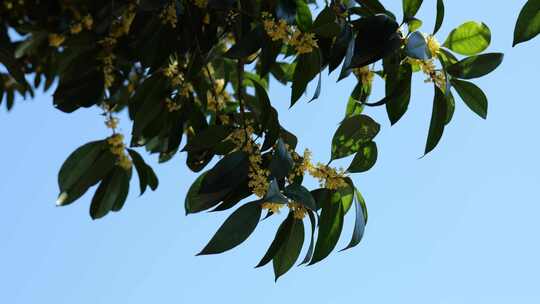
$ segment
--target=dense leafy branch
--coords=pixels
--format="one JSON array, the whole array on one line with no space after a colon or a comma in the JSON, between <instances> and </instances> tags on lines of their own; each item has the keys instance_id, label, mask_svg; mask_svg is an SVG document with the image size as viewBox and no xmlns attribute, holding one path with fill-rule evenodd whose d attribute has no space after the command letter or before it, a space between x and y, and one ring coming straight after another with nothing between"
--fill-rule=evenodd
<instances>
[{"instance_id":1,"label":"dense leafy branch","mask_svg":"<svg viewBox=\"0 0 540 304\"><path fill-rule=\"evenodd\" d=\"M208 210L223 211L234 207L246 199L252 199L231 214L200 254L216 254L230 249L245 241L255 229L264 211L267 217L289 210L259 266L272 262L277 278L289 270L299 258L305 239L305 218L309 220L309 246L301 264L314 264L327 257L340 239L345 216L354 205L355 225L348 249L360 244L368 218L366 205L350 174L368 171L377 161L377 146L374 140L380 131L380 125L363 112L366 107L385 106L392 125L401 120L409 107L413 73L423 73L434 88L433 109L425 151L429 153L437 146L454 113L456 91L470 109L483 118L487 116L487 98L480 88L469 81L494 71L504 58L501 53L484 53L491 41L491 32L484 23L467 22L452 31L441 46L435 37L444 21L444 2L437 0L435 29L429 34L421 32L422 21L415 17L424 1L403 0L403 18L401 22L377 0L329 1L320 2L299 0L126 0L106 1L64 0L50 1L12 0L0 4L0 62L6 68L0 76L0 98L5 97L8 110L13 107L15 96L32 97L35 89L50 90L55 82L54 105L58 110L68 113L95 106L103 108L107 126L112 130L110 137L84 144L68 157L59 172L59 205L69 205L97 184L89 214L96 219L123 208L128 194L133 165L139 179L140 193L158 188L158 178L136 149L143 148L164 163L182 152L187 154L187 165L190 170L201 173L190 188L185 201L187 214ZM339 80L353 76L357 82L346 105L346 113L331 142L331 160L326 163L312 163L310 151L296 152L298 139L280 124L279 115L268 96L270 81L292 86L291 107L304 96L309 83L316 79L317 85L310 101L319 97L322 87L320 74L327 69L331 72L339 69ZM124 135L117 133L118 114L125 111L133 123L128 145L124 143ZM531 24L519 20L516 42L525 41L538 32L538 22ZM370 100L374 76L384 80L386 96L380 100ZM538 1L529 1L520 19L538 20ZM354 156L347 171L331 167L332 161ZM320 187L308 191L303 180L309 176L320 182ZM213 159L218 160L211 168L207 168Z\"/></svg>"}]
</instances>

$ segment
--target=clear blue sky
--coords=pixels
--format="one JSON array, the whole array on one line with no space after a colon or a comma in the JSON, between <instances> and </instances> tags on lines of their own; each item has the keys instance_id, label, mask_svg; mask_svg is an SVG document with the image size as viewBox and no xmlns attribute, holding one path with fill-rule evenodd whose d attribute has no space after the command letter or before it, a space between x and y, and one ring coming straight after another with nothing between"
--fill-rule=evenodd
<instances>
[{"instance_id":1,"label":"clear blue sky","mask_svg":"<svg viewBox=\"0 0 540 304\"><path fill-rule=\"evenodd\" d=\"M1 151L0 220L0 303L78 303L371 303L409 303L414 304L453 303L540 303L538 284L540 270L539 219L540 156L538 82L540 39L511 50L513 26L523 1L454 1L447 1L447 18L438 40L443 40L451 29L468 20L482 20L492 28L493 42L490 51L506 52L505 61L499 70L478 82L488 94L490 105L488 121L481 121L459 101L454 121L448 128L441 143L435 152L421 160L431 113L432 86L423 84L423 75L416 76L410 111L399 124L391 128L381 108L367 111L384 125L379 139L380 161L370 173L353 176L367 200L370 217L364 241L359 247L344 253L334 253L326 260L312 267L297 267L274 284L272 268L253 269L272 239L279 220L265 221L246 243L224 255L195 257L228 214L203 214L184 216L183 200L188 187L196 176L185 168L183 156L156 168L161 181L159 191L138 198L135 186L122 212L94 222L88 215L90 196L85 196L75 204L64 208L55 208L57 171L69 152L87 141L105 137L107 132L97 110L83 110L69 116L53 109L50 93L39 95L35 100L19 101L11 114L0 109ZM309 105L305 100L287 112L289 91L274 84L270 98L282 110L281 121L302 138L301 147L311 147L317 160L327 161L331 137L342 114L353 82L334 83L334 75L325 78L322 97ZM428 33L433 27L435 0L426 0L421 15ZM349 217L342 241L347 243L353 220ZM383 1L395 11L400 11L399 1Z\"/></svg>"}]
</instances>

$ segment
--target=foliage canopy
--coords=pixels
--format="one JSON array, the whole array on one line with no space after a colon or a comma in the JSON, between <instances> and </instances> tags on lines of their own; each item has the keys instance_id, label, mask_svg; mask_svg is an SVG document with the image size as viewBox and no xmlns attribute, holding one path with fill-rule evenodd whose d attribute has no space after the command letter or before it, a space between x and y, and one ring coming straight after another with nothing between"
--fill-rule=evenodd
<instances>
[{"instance_id":1,"label":"foliage canopy","mask_svg":"<svg viewBox=\"0 0 540 304\"><path fill-rule=\"evenodd\" d=\"M435 27L429 34L419 31L423 22L415 17L423 0L403 0L403 18L399 19L377 0L336 1L274 0L54 0L6 0L0 6L0 61L6 69L0 75L0 100L11 110L16 96L33 97L36 89L48 90L54 87L54 106L67 114L91 107L102 107L107 127L111 129L111 137L84 144L69 155L58 173L59 194L58 205L70 205L96 185L90 208L90 217L97 219L122 209L128 195L133 166L137 174L141 193L158 188L158 177L137 150L143 148L166 163L180 152L187 154L187 168L200 174L190 188L185 201L186 213L227 210L250 198L230 215L200 254L215 254L229 250L246 240L256 228L264 212L267 217L289 210L258 267L272 262L276 279L288 271L298 260L305 241L310 244L300 264L314 264L326 258L336 246L342 232L344 217L354 206L355 223L348 249L360 244L368 218L366 204L349 174L369 171L377 160L376 137L380 131L379 124L363 112L366 107L385 106L391 124L397 124L410 106L412 73L423 72L434 90L433 109L425 150L427 154L436 147L453 116L456 93L473 112L486 119L489 103L482 90L471 81L495 70L503 60L503 54L485 52L491 43L491 30L484 23L469 21L453 30L441 45L435 37L444 22L444 2L436 0ZM271 80L291 87L291 107L301 100L312 80L317 84L308 101L317 100L322 88L320 74L326 70L339 73L339 80L354 76L357 82L346 105L346 113L331 142L331 159L327 164L311 162L311 152L296 152L298 139L283 126L267 92ZM521 13L516 28L514 45L532 39L540 30L540 0L529 0ZM133 127L128 142L117 130L117 113L127 111ZM378 101L369 101L374 76L384 80L386 96ZM332 168L332 160L353 157L347 170ZM303 186L304 177L309 175L320 181L320 187L310 190ZM306 221L310 237L305 239ZM209 169L209 163L217 158L217 162Z\"/></svg>"}]
</instances>

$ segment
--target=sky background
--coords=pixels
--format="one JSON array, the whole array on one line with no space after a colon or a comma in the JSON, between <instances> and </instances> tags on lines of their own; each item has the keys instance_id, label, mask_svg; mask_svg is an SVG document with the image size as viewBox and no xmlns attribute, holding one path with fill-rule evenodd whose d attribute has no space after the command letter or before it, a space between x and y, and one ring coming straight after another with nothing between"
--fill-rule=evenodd
<instances>
[{"instance_id":1,"label":"sky background","mask_svg":"<svg viewBox=\"0 0 540 304\"><path fill-rule=\"evenodd\" d=\"M370 109L366 112L382 124L382 132L378 137L379 161L372 171L352 177L366 198L369 212L369 221L363 243L353 250L333 254L315 266L295 268L274 284L271 264L261 270L253 268L265 252L283 216L263 222L246 243L224 254L200 257L194 255L208 242L228 213L184 215L184 196L196 176L187 170L184 155L155 168L161 180L159 190L139 197L135 185L122 212L92 222L88 213L91 195L87 195L71 206L56 209L55 202L58 193L56 174L68 154L82 144L109 135L97 110L81 110L70 116L52 108L51 92L38 95L37 99L17 102L12 113L0 109L0 132L3 143L0 152L0 169L3 175L0 185L0 303L93 303L415 303L540 303L539 277L540 273L539 214L540 158L538 80L540 38L512 50L513 27L523 1L454 1L447 1L447 18L438 37L442 42L450 30L469 20L483 21L492 28L493 40L489 51L505 52L505 61L496 72L475 82L485 90L490 102L488 121L482 121L457 98L456 114L437 149L421 160L429 124L433 95L432 86L423 83L424 75L416 75L410 110L396 126L391 128L383 109ZM279 108L282 123L301 138L299 149L309 147L318 161L328 161L331 138L344 112L348 96L354 85L352 79L335 84L335 75L325 76L323 92L319 100L307 105L307 98L288 111L289 89L272 82L271 100ZM419 16L425 21L423 30L429 33L433 29L435 0L426 0ZM349 241L353 220L350 213L339 248ZM401 12L400 1L383 1L392 11ZM382 94L382 82L377 81L376 96ZM129 134L130 126L123 124L123 132ZM146 156L153 165L156 159Z\"/></svg>"}]
</instances>

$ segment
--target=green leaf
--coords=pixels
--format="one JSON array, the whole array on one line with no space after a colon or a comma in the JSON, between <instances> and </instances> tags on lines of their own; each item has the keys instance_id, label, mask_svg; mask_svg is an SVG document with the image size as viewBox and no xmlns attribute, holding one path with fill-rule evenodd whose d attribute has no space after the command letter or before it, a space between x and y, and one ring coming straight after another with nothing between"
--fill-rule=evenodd
<instances>
[{"instance_id":1,"label":"green leaf","mask_svg":"<svg viewBox=\"0 0 540 304\"><path fill-rule=\"evenodd\" d=\"M437 9L436 20L434 29L433 34L434 35L438 32L442 25L444 20L445 14L445 10L444 1L442 0L437 0Z\"/></svg>"},{"instance_id":2,"label":"green leaf","mask_svg":"<svg viewBox=\"0 0 540 304\"><path fill-rule=\"evenodd\" d=\"M308 248L308 250L303 260L300 264L301 265L309 263L313 255L314 246L315 242L314 235L315 235L316 223L315 215L313 214L316 213L309 210L307 211L310 222L311 228L311 233L310 242Z\"/></svg>"},{"instance_id":3,"label":"green leaf","mask_svg":"<svg viewBox=\"0 0 540 304\"><path fill-rule=\"evenodd\" d=\"M275 178L269 183L269 188L265 196L262 200L262 202L279 203L283 204L287 204L289 201L286 196L282 193L281 192L278 184Z\"/></svg>"},{"instance_id":4,"label":"green leaf","mask_svg":"<svg viewBox=\"0 0 540 304\"><path fill-rule=\"evenodd\" d=\"M58 175L58 182L60 193L69 190L91 167L104 150L106 149L107 145L106 141L101 140L99 141L90 142L78 148L68 156L61 168Z\"/></svg>"},{"instance_id":5,"label":"green leaf","mask_svg":"<svg viewBox=\"0 0 540 304\"><path fill-rule=\"evenodd\" d=\"M297 102L305 91L310 81L316 77L320 73L321 65L321 58L319 49L314 49L312 52L298 56L296 62L296 66L294 71L292 88L291 103L291 107Z\"/></svg>"},{"instance_id":6,"label":"green leaf","mask_svg":"<svg viewBox=\"0 0 540 304\"><path fill-rule=\"evenodd\" d=\"M491 32L488 26L483 23L473 21L469 21L459 26L450 33L443 45L455 52L460 54L469 56L478 54L487 49L491 42Z\"/></svg>"},{"instance_id":7,"label":"green leaf","mask_svg":"<svg viewBox=\"0 0 540 304\"><path fill-rule=\"evenodd\" d=\"M446 98L444 94L441 89L434 85L435 90L435 94L432 114L428 137L426 145L425 154L427 154L433 150L437 145L442 137L444 130L446 119L446 113L447 109Z\"/></svg>"},{"instance_id":8,"label":"green leaf","mask_svg":"<svg viewBox=\"0 0 540 304\"><path fill-rule=\"evenodd\" d=\"M208 209L218 204L225 195L228 190L220 191L216 193L210 194L200 194L201 186L207 172L200 175L194 182L190 187L186 196L185 201L185 206L186 214L195 213L203 211Z\"/></svg>"},{"instance_id":9,"label":"green leaf","mask_svg":"<svg viewBox=\"0 0 540 304\"><path fill-rule=\"evenodd\" d=\"M522 9L519 15L515 29L514 36L513 47L520 43L530 40L537 36L540 32L540 0L529 0Z\"/></svg>"},{"instance_id":10,"label":"green leaf","mask_svg":"<svg viewBox=\"0 0 540 304\"><path fill-rule=\"evenodd\" d=\"M414 32L421 28L421 27L423 24L423 22L419 19L415 18L411 18L407 23L409 32Z\"/></svg>"},{"instance_id":11,"label":"green leaf","mask_svg":"<svg viewBox=\"0 0 540 304\"><path fill-rule=\"evenodd\" d=\"M447 101L447 113L445 124L448 125L451 121L453 117L455 110L455 101L454 97L450 91L449 89L448 92L445 92Z\"/></svg>"},{"instance_id":12,"label":"green leaf","mask_svg":"<svg viewBox=\"0 0 540 304\"><path fill-rule=\"evenodd\" d=\"M233 59L241 59L249 56L258 51L262 46L264 42L264 38L265 32L262 27L258 26L244 36L224 54L225 57Z\"/></svg>"},{"instance_id":13,"label":"green leaf","mask_svg":"<svg viewBox=\"0 0 540 304\"><path fill-rule=\"evenodd\" d=\"M359 244L363 236L365 229L367 218L364 214L365 202L359 191L355 188L355 194L356 192L354 203L355 201L355 223L351 240L345 248L340 251L343 251L354 247Z\"/></svg>"},{"instance_id":14,"label":"green leaf","mask_svg":"<svg viewBox=\"0 0 540 304\"><path fill-rule=\"evenodd\" d=\"M90 214L93 220L104 217L108 212L112 210L115 204L119 204L120 201L125 200L125 180L128 173L125 169L117 166L108 176L103 179L98 187L94 196L93 196L90 208Z\"/></svg>"},{"instance_id":15,"label":"green leaf","mask_svg":"<svg viewBox=\"0 0 540 304\"><path fill-rule=\"evenodd\" d=\"M291 155L287 149L283 140L279 138L275 149L273 155L272 160L270 163L269 168L272 176L278 179L281 179L286 177L294 166L294 162Z\"/></svg>"},{"instance_id":16,"label":"green leaf","mask_svg":"<svg viewBox=\"0 0 540 304\"><path fill-rule=\"evenodd\" d=\"M298 219L294 219L290 232L290 233L285 241L276 253L273 258L273 265L275 276L276 282L279 277L287 272L294 264L297 260L301 252L304 240L304 226L303 221Z\"/></svg>"},{"instance_id":17,"label":"green leaf","mask_svg":"<svg viewBox=\"0 0 540 304\"><path fill-rule=\"evenodd\" d=\"M286 196L293 201L301 204L308 209L313 210L313 211L317 210L317 206L315 201L310 191L301 185L295 184L291 184L285 188L284 191L285 196Z\"/></svg>"},{"instance_id":18,"label":"green leaf","mask_svg":"<svg viewBox=\"0 0 540 304\"><path fill-rule=\"evenodd\" d=\"M490 73L496 69L502 62L504 55L500 53L488 53L485 54L469 57L462 60L448 67L447 72L452 76L457 78L466 79L471 79L481 77Z\"/></svg>"},{"instance_id":19,"label":"green leaf","mask_svg":"<svg viewBox=\"0 0 540 304\"><path fill-rule=\"evenodd\" d=\"M428 47L426 39L421 32L417 31L418 32L414 32L408 37L406 49L407 55L409 57L422 60L429 60L432 56Z\"/></svg>"},{"instance_id":20,"label":"green leaf","mask_svg":"<svg viewBox=\"0 0 540 304\"><path fill-rule=\"evenodd\" d=\"M123 170L125 174L123 174L119 185L120 191L118 196L112 207L111 211L116 212L120 211L123 207L125 203L128 196L129 192L130 181L132 176L132 168L128 170L123 169Z\"/></svg>"},{"instance_id":21,"label":"green leaf","mask_svg":"<svg viewBox=\"0 0 540 304\"><path fill-rule=\"evenodd\" d=\"M463 81L456 79L451 79L452 86L455 88L461 98L470 109L484 119L487 119L488 102L487 98L483 91L477 86L471 82Z\"/></svg>"},{"instance_id":22,"label":"green leaf","mask_svg":"<svg viewBox=\"0 0 540 304\"><path fill-rule=\"evenodd\" d=\"M407 112L410 101L411 95L412 72L412 68L410 64L403 64L398 66L398 70L389 69L386 79L385 84L386 96L388 97L388 101L386 104L386 110L390 121L392 125L396 124L403 116Z\"/></svg>"},{"instance_id":23,"label":"green leaf","mask_svg":"<svg viewBox=\"0 0 540 304\"><path fill-rule=\"evenodd\" d=\"M369 142L361 147L360 151L356 154L352 162L347 170L352 173L356 173L365 172L371 169L375 164L377 160L378 153L377 146L375 142Z\"/></svg>"},{"instance_id":24,"label":"green leaf","mask_svg":"<svg viewBox=\"0 0 540 304\"><path fill-rule=\"evenodd\" d=\"M302 32L306 32L310 30L311 27L313 22L312 19L311 11L309 7L305 2L304 0L296 0L297 7L296 22L298 27Z\"/></svg>"},{"instance_id":25,"label":"green leaf","mask_svg":"<svg viewBox=\"0 0 540 304\"><path fill-rule=\"evenodd\" d=\"M359 151L362 145L372 140L380 131L380 125L367 115L356 115L345 119L341 124L335 133L332 142L332 160L339 159L353 154Z\"/></svg>"},{"instance_id":26,"label":"green leaf","mask_svg":"<svg viewBox=\"0 0 540 304\"><path fill-rule=\"evenodd\" d=\"M406 20L415 16L420 8L422 4L423 0L403 0L403 4L404 18Z\"/></svg>"},{"instance_id":27,"label":"green leaf","mask_svg":"<svg viewBox=\"0 0 540 304\"><path fill-rule=\"evenodd\" d=\"M231 134L232 130L231 126L221 125L211 125L194 136L185 146L182 151L191 152L195 152L210 149L216 146L224 140Z\"/></svg>"},{"instance_id":28,"label":"green leaf","mask_svg":"<svg viewBox=\"0 0 540 304\"><path fill-rule=\"evenodd\" d=\"M204 255L221 253L229 250L237 246L246 240L255 229L259 221L261 215L262 209L260 204L256 202L252 202L244 205L230 215L205 247L198 255Z\"/></svg>"},{"instance_id":29,"label":"green leaf","mask_svg":"<svg viewBox=\"0 0 540 304\"><path fill-rule=\"evenodd\" d=\"M343 204L335 201L327 199L323 201L322 210L319 223L318 235L312 260L309 265L312 265L326 258L335 247L340 237L343 226L343 221L344 215Z\"/></svg>"},{"instance_id":30,"label":"green leaf","mask_svg":"<svg viewBox=\"0 0 540 304\"><path fill-rule=\"evenodd\" d=\"M317 17L313 23L310 31L322 37L328 38L332 38L337 36L340 34L341 30L340 26L336 22L336 16L333 10L329 7L325 7Z\"/></svg>"},{"instance_id":31,"label":"green leaf","mask_svg":"<svg viewBox=\"0 0 540 304\"><path fill-rule=\"evenodd\" d=\"M265 265L271 261L274 257L283 244L287 241L287 237L291 234L292 227L295 220L292 213L289 213L286 219L281 223L271 244L267 251L261 260L257 265L256 268L261 267Z\"/></svg>"},{"instance_id":32,"label":"green leaf","mask_svg":"<svg viewBox=\"0 0 540 304\"><path fill-rule=\"evenodd\" d=\"M357 35L355 43L354 54L350 65L346 68L356 68L365 66L378 61L400 48L402 44L402 38L400 33L398 33L399 24L393 19L386 15L383 14L374 16L362 18L355 22L355 28Z\"/></svg>"},{"instance_id":33,"label":"green leaf","mask_svg":"<svg viewBox=\"0 0 540 304\"><path fill-rule=\"evenodd\" d=\"M139 177L139 181L141 196L145 192L147 187L150 186L152 190L156 189L158 185L158 180L152 168L148 165L147 165L142 157L137 151L128 148L128 152L130 155Z\"/></svg>"},{"instance_id":34,"label":"green leaf","mask_svg":"<svg viewBox=\"0 0 540 304\"><path fill-rule=\"evenodd\" d=\"M367 102L367 99L371 93L371 85L365 86L359 81L353 90L349 98L346 108L345 118L352 117L350 116L358 115L362 113L364 108L363 103Z\"/></svg>"}]
</instances>

